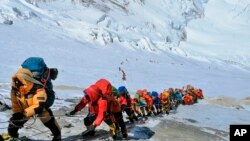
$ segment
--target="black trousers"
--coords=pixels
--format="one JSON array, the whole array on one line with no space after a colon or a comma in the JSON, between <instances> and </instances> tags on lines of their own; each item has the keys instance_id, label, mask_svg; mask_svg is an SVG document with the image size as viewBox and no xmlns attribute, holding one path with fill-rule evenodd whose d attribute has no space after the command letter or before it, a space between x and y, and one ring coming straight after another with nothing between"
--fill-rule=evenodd
<instances>
[{"instance_id":1,"label":"black trousers","mask_svg":"<svg viewBox=\"0 0 250 141\"><path fill-rule=\"evenodd\" d=\"M0 141L4 141L3 137L0 135Z\"/></svg>"},{"instance_id":2,"label":"black trousers","mask_svg":"<svg viewBox=\"0 0 250 141\"><path fill-rule=\"evenodd\" d=\"M113 113L116 121L116 125L117 131L120 127L122 134L127 134L127 129L124 121L123 118L122 112L116 112L118 113Z\"/></svg>"},{"instance_id":3,"label":"black trousers","mask_svg":"<svg viewBox=\"0 0 250 141\"><path fill-rule=\"evenodd\" d=\"M50 129L54 136L60 138L61 136L61 132L60 128L55 119L53 113L50 109L47 110L42 112L42 113L38 115L41 116L41 120L46 127ZM19 134L18 135L18 130L24 126L24 125L28 120L29 119L25 119L23 114L21 113L14 113L10 119L10 123L8 127L8 133L11 137L16 138L18 138ZM49 119L46 121L44 121L45 118ZM45 116L47 117L43 117L43 114L47 115Z\"/></svg>"}]
</instances>

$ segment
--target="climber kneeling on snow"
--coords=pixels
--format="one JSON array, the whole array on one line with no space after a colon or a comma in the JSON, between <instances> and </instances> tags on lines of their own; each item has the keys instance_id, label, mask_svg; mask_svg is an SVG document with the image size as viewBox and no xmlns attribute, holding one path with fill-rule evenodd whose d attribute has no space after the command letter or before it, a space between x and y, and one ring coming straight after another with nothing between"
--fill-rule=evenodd
<instances>
[{"instance_id":1,"label":"climber kneeling on snow","mask_svg":"<svg viewBox=\"0 0 250 141\"><path fill-rule=\"evenodd\" d=\"M27 122L29 118L35 115L39 115L38 116L44 125L50 129L53 134L53 141L60 141L61 139L61 130L55 119L51 110L51 109L46 106L47 95L44 87L43 84L34 78L32 72L27 69L21 68L17 71L17 72L12 78L11 100L12 104L13 115L10 119L10 122L8 128L8 134L13 138L18 138L18 130L24 126L25 122Z\"/></svg>"},{"instance_id":2,"label":"climber kneeling on snow","mask_svg":"<svg viewBox=\"0 0 250 141\"><path fill-rule=\"evenodd\" d=\"M112 111L116 111L117 110L112 108L120 108L120 106L119 105L111 107L109 106L109 102L107 97L112 94L112 86L108 80L104 79L100 79L93 85L84 90L85 96L81 99L80 103L75 106L74 110L69 113L65 114L68 115L74 115L76 112L81 111L88 103L89 108L89 112L86 118L84 118L84 123L87 129L82 135L85 136L90 136L95 134L95 128L100 125L103 121L109 125L111 134L114 139L116 138L116 132L115 119L113 113L112 115Z\"/></svg>"}]
</instances>

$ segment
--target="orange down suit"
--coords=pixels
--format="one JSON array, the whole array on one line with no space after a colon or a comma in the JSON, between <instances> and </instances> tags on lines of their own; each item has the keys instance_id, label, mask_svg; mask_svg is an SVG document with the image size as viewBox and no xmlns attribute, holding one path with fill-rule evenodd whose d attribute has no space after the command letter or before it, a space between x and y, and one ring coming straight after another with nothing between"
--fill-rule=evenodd
<instances>
[{"instance_id":1,"label":"orange down suit","mask_svg":"<svg viewBox=\"0 0 250 141\"><path fill-rule=\"evenodd\" d=\"M45 103L47 99L47 95L43 86L40 82L33 78L33 75L29 70L21 68L18 71L12 78L12 81L11 98L13 114L9 121L11 121L8 128L8 132L11 137L16 138L18 137L18 131L24 124L29 118L36 114L39 114L40 119L45 126L49 128L52 133L54 137L51 141L57 141L61 140L61 130L53 115L53 112L48 108L47 110L45 107Z\"/></svg>"},{"instance_id":2,"label":"orange down suit","mask_svg":"<svg viewBox=\"0 0 250 141\"><path fill-rule=\"evenodd\" d=\"M31 72L25 69L19 69L19 70L13 78L12 77L13 83L17 79L24 85L22 86L18 89L15 88L15 84L13 84L13 88L14 87L11 91L11 97L12 107L13 113L22 112L24 113L25 117L30 117L36 114L36 111L40 108L41 104L45 103L47 99L47 95L44 88L37 89L34 91L32 91L32 86L33 88L34 83L26 80L23 78L28 77L28 75L32 76ZM33 79L34 82L39 84L39 82L37 82L34 80Z\"/></svg>"}]
</instances>

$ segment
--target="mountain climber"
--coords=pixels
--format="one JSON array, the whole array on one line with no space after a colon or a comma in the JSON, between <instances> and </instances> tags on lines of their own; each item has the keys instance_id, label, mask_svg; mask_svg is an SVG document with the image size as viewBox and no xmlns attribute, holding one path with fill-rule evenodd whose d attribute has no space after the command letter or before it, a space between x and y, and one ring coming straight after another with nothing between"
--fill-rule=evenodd
<instances>
[{"instance_id":1,"label":"mountain climber","mask_svg":"<svg viewBox=\"0 0 250 141\"><path fill-rule=\"evenodd\" d=\"M52 140L55 141L60 141L61 139L61 130L58 124L53 115L53 113L50 108L46 107L45 103L47 99L47 95L42 83L33 78L33 74L29 70L22 68L20 68L17 72L12 78L12 84L11 95L12 109L13 113L8 127L8 134L13 138L17 138L19 137L18 130L23 127L24 123L28 121L29 118L35 115L37 115L45 126L50 129L53 135L54 136Z\"/></svg>"},{"instance_id":2,"label":"mountain climber","mask_svg":"<svg viewBox=\"0 0 250 141\"><path fill-rule=\"evenodd\" d=\"M153 110L153 100L149 94L148 93L146 89L143 89L141 94L141 98L142 97L145 99L146 103L147 104L145 108L147 113L147 116L150 116L152 114Z\"/></svg>"},{"instance_id":3,"label":"mountain climber","mask_svg":"<svg viewBox=\"0 0 250 141\"><path fill-rule=\"evenodd\" d=\"M187 88L185 92L192 97L192 101L191 104L199 102L198 101L197 95L195 95L195 88L193 87L188 87L188 90Z\"/></svg>"},{"instance_id":4,"label":"mountain climber","mask_svg":"<svg viewBox=\"0 0 250 141\"><path fill-rule=\"evenodd\" d=\"M140 107L138 105L138 99L136 98L132 98L131 96L131 107L135 114L135 115L137 118L137 120L139 116L140 118L142 115L140 111Z\"/></svg>"},{"instance_id":5,"label":"mountain climber","mask_svg":"<svg viewBox=\"0 0 250 141\"><path fill-rule=\"evenodd\" d=\"M153 104L157 113L158 114L162 113L162 108L161 101L159 97L158 92L154 91L152 91L151 95L152 93L153 103Z\"/></svg>"},{"instance_id":6,"label":"mountain climber","mask_svg":"<svg viewBox=\"0 0 250 141\"><path fill-rule=\"evenodd\" d=\"M185 95L184 93L183 100L183 104L185 105L189 105L193 104L193 100L191 95L190 97L190 95L186 93Z\"/></svg>"},{"instance_id":7,"label":"mountain climber","mask_svg":"<svg viewBox=\"0 0 250 141\"><path fill-rule=\"evenodd\" d=\"M122 111L125 111L128 116L131 123L134 123L134 119L135 120L137 121L138 119L133 110L132 111L130 95L128 91L125 86L120 86L118 89L118 101L119 101L121 105Z\"/></svg>"},{"instance_id":8,"label":"mountain climber","mask_svg":"<svg viewBox=\"0 0 250 141\"><path fill-rule=\"evenodd\" d=\"M142 116L145 117L146 115L146 108L147 104L145 99L141 96L143 92L142 90L137 90L135 95L134 98L135 102L137 103L136 106L139 107L140 111L140 114L138 110L138 114L137 112L138 116Z\"/></svg>"},{"instance_id":9,"label":"mountain climber","mask_svg":"<svg viewBox=\"0 0 250 141\"><path fill-rule=\"evenodd\" d=\"M197 98L202 99L204 98L203 91L200 89L196 89L193 91L194 93L197 97Z\"/></svg>"},{"instance_id":10,"label":"mountain climber","mask_svg":"<svg viewBox=\"0 0 250 141\"><path fill-rule=\"evenodd\" d=\"M116 126L115 124L116 120L114 114L115 113L119 113L117 112L121 111L120 106L118 102L113 101L114 99L112 96L112 86L108 80L104 79L100 79L94 84L84 90L84 94L85 94L79 103L75 106L74 110L69 113L66 113L66 115L73 115L77 112L80 111L88 104L89 108L89 112L87 116L87 117L84 118L84 123L87 128L87 129L84 133L83 131L83 136L91 136L95 135L95 128L100 125L103 120L110 128L110 134L112 135L113 139L117 139Z\"/></svg>"},{"instance_id":11,"label":"mountain climber","mask_svg":"<svg viewBox=\"0 0 250 141\"><path fill-rule=\"evenodd\" d=\"M168 90L164 90L160 95L161 102L162 106L162 110L165 111L166 115L167 113L168 115L170 110L171 104L169 96L170 94Z\"/></svg>"},{"instance_id":12,"label":"mountain climber","mask_svg":"<svg viewBox=\"0 0 250 141\"><path fill-rule=\"evenodd\" d=\"M111 107L112 110L113 108L112 107L117 106L114 111L113 109L112 112L113 116L114 114L116 128L116 132L117 134L120 130L121 131L123 138L127 138L128 137L127 130L125 123L123 119L123 116L121 106L117 99L116 98L118 95L118 91L113 85L112 88L112 95L108 96L106 96L108 100L108 107Z\"/></svg>"},{"instance_id":13,"label":"mountain climber","mask_svg":"<svg viewBox=\"0 0 250 141\"><path fill-rule=\"evenodd\" d=\"M173 95L173 98L176 104L178 105L182 103L182 96L183 98L182 90L177 88L176 88Z\"/></svg>"},{"instance_id":14,"label":"mountain climber","mask_svg":"<svg viewBox=\"0 0 250 141\"><path fill-rule=\"evenodd\" d=\"M47 95L47 99L45 105L48 108L52 106L55 100L55 93L53 89L52 79L53 80L57 79L58 71L56 68L48 68L43 58L39 57L29 57L21 64L22 68L24 68L29 70L32 72L33 76L36 80L40 81L45 89Z\"/></svg>"}]
</instances>

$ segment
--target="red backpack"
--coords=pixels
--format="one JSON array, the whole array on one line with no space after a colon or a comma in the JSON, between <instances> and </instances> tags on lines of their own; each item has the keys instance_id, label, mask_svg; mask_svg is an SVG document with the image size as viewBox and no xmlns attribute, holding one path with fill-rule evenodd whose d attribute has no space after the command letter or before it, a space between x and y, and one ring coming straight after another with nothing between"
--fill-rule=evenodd
<instances>
[{"instance_id":1,"label":"red backpack","mask_svg":"<svg viewBox=\"0 0 250 141\"><path fill-rule=\"evenodd\" d=\"M106 99L108 102L108 108L109 112L114 113L119 112L121 111L121 107L119 103L112 94L112 86L110 82L108 80L104 79L102 79L98 80L95 84L95 87L96 85L99 89L103 99Z\"/></svg>"}]
</instances>

